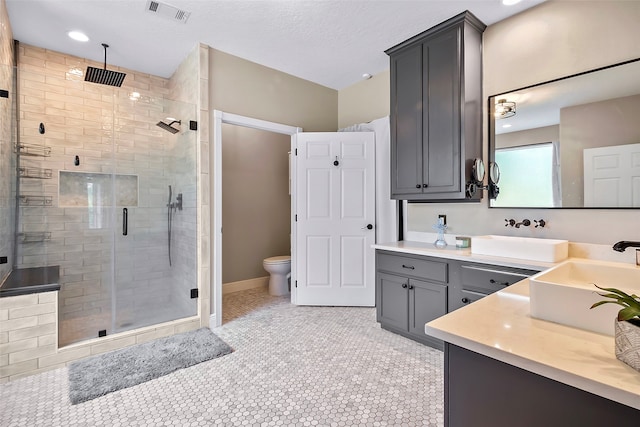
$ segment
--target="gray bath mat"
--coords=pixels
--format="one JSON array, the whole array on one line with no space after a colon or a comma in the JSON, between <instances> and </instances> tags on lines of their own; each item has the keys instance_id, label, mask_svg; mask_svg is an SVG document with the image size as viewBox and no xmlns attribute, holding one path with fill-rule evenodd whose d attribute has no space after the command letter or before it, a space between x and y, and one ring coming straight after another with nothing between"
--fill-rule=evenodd
<instances>
[{"instance_id":1,"label":"gray bath mat","mask_svg":"<svg viewBox=\"0 0 640 427\"><path fill-rule=\"evenodd\" d=\"M69 393L72 404L84 402L109 393L154 379L180 369L231 353L234 350L207 328L202 328L197 330L159 339L119 350L95 356L72 363L69 367Z\"/></svg>"}]
</instances>

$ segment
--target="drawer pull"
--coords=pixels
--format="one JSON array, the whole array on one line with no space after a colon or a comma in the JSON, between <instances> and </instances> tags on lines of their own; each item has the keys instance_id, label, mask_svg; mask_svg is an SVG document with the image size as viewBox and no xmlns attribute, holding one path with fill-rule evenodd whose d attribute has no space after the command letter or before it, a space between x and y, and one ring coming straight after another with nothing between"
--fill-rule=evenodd
<instances>
[{"instance_id":1,"label":"drawer pull","mask_svg":"<svg viewBox=\"0 0 640 427\"><path fill-rule=\"evenodd\" d=\"M465 297L461 299L462 303L466 304L470 303L470 300L467 298Z\"/></svg>"},{"instance_id":2,"label":"drawer pull","mask_svg":"<svg viewBox=\"0 0 640 427\"><path fill-rule=\"evenodd\" d=\"M414 286L413 285L409 285L408 288L410 290L414 289Z\"/></svg>"},{"instance_id":3,"label":"drawer pull","mask_svg":"<svg viewBox=\"0 0 640 427\"><path fill-rule=\"evenodd\" d=\"M414 270L416 268L413 266L404 265L403 263L402 267L406 269Z\"/></svg>"},{"instance_id":4,"label":"drawer pull","mask_svg":"<svg viewBox=\"0 0 640 427\"><path fill-rule=\"evenodd\" d=\"M405 283L404 282L401 286L403 287L401 288L406 288L409 286Z\"/></svg>"},{"instance_id":5,"label":"drawer pull","mask_svg":"<svg viewBox=\"0 0 640 427\"><path fill-rule=\"evenodd\" d=\"M496 284L502 286L508 286L511 284L508 282L500 282L493 279L491 279L490 282L492 284Z\"/></svg>"}]
</instances>

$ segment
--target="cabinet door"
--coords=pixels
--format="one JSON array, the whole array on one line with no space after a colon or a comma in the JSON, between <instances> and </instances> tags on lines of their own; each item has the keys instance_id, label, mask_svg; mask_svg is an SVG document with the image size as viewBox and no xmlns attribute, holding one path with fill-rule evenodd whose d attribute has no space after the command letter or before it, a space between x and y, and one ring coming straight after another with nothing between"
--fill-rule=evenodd
<instances>
[{"instance_id":1,"label":"cabinet door","mask_svg":"<svg viewBox=\"0 0 640 427\"><path fill-rule=\"evenodd\" d=\"M391 59L391 127L392 131L391 140L392 145L391 154L391 191L392 197L399 194L420 194L422 190L422 86L422 45L417 45L395 55Z\"/></svg>"},{"instance_id":2,"label":"cabinet door","mask_svg":"<svg viewBox=\"0 0 640 427\"><path fill-rule=\"evenodd\" d=\"M424 325L429 322L447 313L447 286L411 279L409 282L409 332L424 338L425 336Z\"/></svg>"},{"instance_id":3,"label":"cabinet door","mask_svg":"<svg viewBox=\"0 0 640 427\"><path fill-rule=\"evenodd\" d=\"M398 276L381 273L376 274L376 295L377 321L384 326L390 327L404 331L408 329L408 313L407 296L409 279Z\"/></svg>"},{"instance_id":4,"label":"cabinet door","mask_svg":"<svg viewBox=\"0 0 640 427\"><path fill-rule=\"evenodd\" d=\"M426 187L422 191L427 194L461 192L461 131L460 127L461 113L461 86L460 49L459 45L461 26L457 26L423 43L423 95L424 100L423 123L423 176L422 180Z\"/></svg>"}]
</instances>

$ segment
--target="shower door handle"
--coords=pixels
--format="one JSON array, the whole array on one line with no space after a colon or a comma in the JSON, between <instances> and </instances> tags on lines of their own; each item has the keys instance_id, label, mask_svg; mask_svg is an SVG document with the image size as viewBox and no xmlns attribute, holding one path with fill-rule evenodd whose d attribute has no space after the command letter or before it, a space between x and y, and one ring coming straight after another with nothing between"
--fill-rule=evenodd
<instances>
[{"instance_id":1,"label":"shower door handle","mask_svg":"<svg viewBox=\"0 0 640 427\"><path fill-rule=\"evenodd\" d=\"M123 228L122 233L125 237L128 233L128 210L127 208L123 208Z\"/></svg>"}]
</instances>

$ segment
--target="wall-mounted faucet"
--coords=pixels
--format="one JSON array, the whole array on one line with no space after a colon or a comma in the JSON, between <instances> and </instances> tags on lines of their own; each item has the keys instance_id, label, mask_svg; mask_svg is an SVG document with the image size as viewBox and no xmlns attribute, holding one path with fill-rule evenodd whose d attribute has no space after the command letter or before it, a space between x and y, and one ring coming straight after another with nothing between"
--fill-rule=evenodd
<instances>
[{"instance_id":1,"label":"wall-mounted faucet","mask_svg":"<svg viewBox=\"0 0 640 427\"><path fill-rule=\"evenodd\" d=\"M535 224L536 222L535 228L542 227L540 228L544 228L546 224L546 221L542 219L540 220L534 220Z\"/></svg>"},{"instance_id":2,"label":"wall-mounted faucet","mask_svg":"<svg viewBox=\"0 0 640 427\"><path fill-rule=\"evenodd\" d=\"M523 222L516 223L515 226L516 228L520 228L522 226L529 226L531 225L531 221L529 219L525 219L521 221Z\"/></svg>"},{"instance_id":3,"label":"wall-mounted faucet","mask_svg":"<svg viewBox=\"0 0 640 427\"><path fill-rule=\"evenodd\" d=\"M616 242L613 246L612 249L618 252L623 252L627 249L625 248L631 247L640 248L640 242L638 241L618 241L620 242ZM636 265L640 266L640 249L636 249Z\"/></svg>"}]
</instances>

